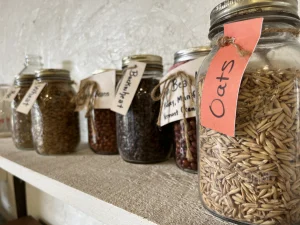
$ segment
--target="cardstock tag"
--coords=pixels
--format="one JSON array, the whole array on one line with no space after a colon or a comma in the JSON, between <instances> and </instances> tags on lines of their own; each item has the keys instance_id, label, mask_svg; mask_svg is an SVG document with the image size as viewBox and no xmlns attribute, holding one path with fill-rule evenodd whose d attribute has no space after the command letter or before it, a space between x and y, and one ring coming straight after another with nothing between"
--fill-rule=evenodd
<instances>
[{"instance_id":1,"label":"cardstock tag","mask_svg":"<svg viewBox=\"0 0 300 225\"><path fill-rule=\"evenodd\" d=\"M192 85L192 96L190 95L186 80L181 81L181 78L176 78L178 79L174 80L170 86L168 93L165 97L162 107L162 112L160 124L163 126L168 124L172 122L184 119L183 108L183 97L185 98L186 118L196 117L196 112L195 105L192 100L196 103L196 96L195 87L196 86ZM170 75L174 74L179 71L183 71L194 78L198 72L199 68L202 64L204 57L199 58L181 65L170 71L161 80L161 82L168 78ZM184 92L185 96L182 96L182 86L184 86ZM162 84L161 89L162 93L163 86Z\"/></svg>"},{"instance_id":2,"label":"cardstock tag","mask_svg":"<svg viewBox=\"0 0 300 225\"><path fill-rule=\"evenodd\" d=\"M13 86L9 88L6 93L3 99L3 100L8 102L12 102L18 94L21 88L19 87L17 87Z\"/></svg>"},{"instance_id":3,"label":"cardstock tag","mask_svg":"<svg viewBox=\"0 0 300 225\"><path fill-rule=\"evenodd\" d=\"M95 74L81 81L80 86L84 85L84 82L89 81L94 81L98 83L98 92L97 96L95 100L94 107L96 109L110 109L113 101L115 97L116 76L116 71L114 70L110 70L112 71L103 72Z\"/></svg>"},{"instance_id":4,"label":"cardstock tag","mask_svg":"<svg viewBox=\"0 0 300 225\"><path fill-rule=\"evenodd\" d=\"M230 45L225 47L221 47L215 56L211 63L205 78L202 95L200 110L200 117L201 125L227 135L231 136L235 136L235 126L237 103L240 86L242 78L251 56L241 56L235 46ZM243 49L253 53L261 36L263 22L263 18L258 18L224 25L224 36L235 38L235 42Z\"/></svg>"},{"instance_id":5,"label":"cardstock tag","mask_svg":"<svg viewBox=\"0 0 300 225\"><path fill-rule=\"evenodd\" d=\"M45 87L46 83L41 83L34 80L30 88L27 92L26 94L17 108L18 113L19 112L27 115L31 109L34 103L43 89Z\"/></svg>"},{"instance_id":6,"label":"cardstock tag","mask_svg":"<svg viewBox=\"0 0 300 225\"><path fill-rule=\"evenodd\" d=\"M135 61L133 61L129 63L128 68L124 76L118 89L118 91L114 100L112 104L111 110L122 115L126 115L134 97L138 87L143 75L146 65L146 63L139 62Z\"/></svg>"}]
</instances>

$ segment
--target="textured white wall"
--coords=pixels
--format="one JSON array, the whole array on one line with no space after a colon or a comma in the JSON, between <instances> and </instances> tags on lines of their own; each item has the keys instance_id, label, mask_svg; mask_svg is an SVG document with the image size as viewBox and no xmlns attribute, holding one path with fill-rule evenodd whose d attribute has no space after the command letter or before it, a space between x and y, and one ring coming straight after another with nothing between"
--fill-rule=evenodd
<instances>
[{"instance_id":1,"label":"textured white wall","mask_svg":"<svg viewBox=\"0 0 300 225\"><path fill-rule=\"evenodd\" d=\"M166 67L172 64L174 52L187 47L208 44L207 34L209 27L209 12L220 0L94 0L0 0L0 48L2 53L0 57L0 82L10 82L21 69L25 53L33 53L40 54L44 60L45 67L60 67L62 60L71 60L74 67L73 74L76 79L82 78L99 68L115 67L120 68L121 64L121 57L137 53L151 53L163 56Z\"/></svg>"}]
</instances>

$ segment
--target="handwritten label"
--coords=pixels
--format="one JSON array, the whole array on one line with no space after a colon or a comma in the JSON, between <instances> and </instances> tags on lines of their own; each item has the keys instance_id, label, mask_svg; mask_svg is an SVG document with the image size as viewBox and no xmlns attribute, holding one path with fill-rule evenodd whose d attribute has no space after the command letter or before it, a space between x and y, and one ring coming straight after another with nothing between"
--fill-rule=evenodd
<instances>
[{"instance_id":1,"label":"handwritten label","mask_svg":"<svg viewBox=\"0 0 300 225\"><path fill-rule=\"evenodd\" d=\"M18 94L21 88L13 86L9 88L6 93L3 99L5 101L9 102L13 101Z\"/></svg>"},{"instance_id":2,"label":"handwritten label","mask_svg":"<svg viewBox=\"0 0 300 225\"><path fill-rule=\"evenodd\" d=\"M110 109L113 101L115 97L116 76L116 72L115 70L111 70L111 71L97 73L92 76L85 79L81 81L80 86L81 86L87 81L94 81L98 83L98 93L97 93L94 105L95 110L96 109Z\"/></svg>"},{"instance_id":3,"label":"handwritten label","mask_svg":"<svg viewBox=\"0 0 300 225\"><path fill-rule=\"evenodd\" d=\"M144 72L146 65L146 63L145 63L133 61L129 63L128 68L122 80L115 98L112 104L111 110L122 115L126 115L136 92Z\"/></svg>"},{"instance_id":4,"label":"handwritten label","mask_svg":"<svg viewBox=\"0 0 300 225\"><path fill-rule=\"evenodd\" d=\"M46 83L40 83L36 81L34 81L30 88L22 100L17 109L18 112L22 113L27 115L31 109L34 103L43 89L45 87Z\"/></svg>"},{"instance_id":5,"label":"handwritten label","mask_svg":"<svg viewBox=\"0 0 300 225\"><path fill-rule=\"evenodd\" d=\"M187 81L185 80L181 81L181 78L178 78L172 82L169 89L167 94L164 99L163 106L162 104L161 126L168 124L175 121L181 120L184 118L183 109L183 97L185 100L186 118L196 117L196 110L193 101L196 102L196 94L195 87L196 86L192 85L192 96L189 92L189 88L187 86ZM205 58L202 57L186 63L175 68L167 73L167 75L160 80L163 81L173 74L179 71L183 71L194 78L198 72L199 68ZM184 87L184 96L182 96L182 87ZM161 92L163 88L161 85Z\"/></svg>"},{"instance_id":6,"label":"handwritten label","mask_svg":"<svg viewBox=\"0 0 300 225\"><path fill-rule=\"evenodd\" d=\"M235 46L229 45L230 46L223 47L219 49L211 63L205 78L202 95L200 110L201 117L200 120L202 126L209 128L230 136L235 136L235 126L237 103L240 86L242 78L251 56L241 56ZM227 24L224 25L224 36L230 37L234 38L236 44L242 47L241 48L253 53L256 47L261 35L262 26L263 22L263 18L259 18L257 19L247 20L239 22Z\"/></svg>"}]
</instances>

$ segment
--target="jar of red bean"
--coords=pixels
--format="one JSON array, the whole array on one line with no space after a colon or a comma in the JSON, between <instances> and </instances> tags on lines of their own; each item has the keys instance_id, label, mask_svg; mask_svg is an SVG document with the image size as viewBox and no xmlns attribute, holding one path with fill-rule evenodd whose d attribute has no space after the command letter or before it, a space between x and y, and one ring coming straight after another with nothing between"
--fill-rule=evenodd
<instances>
[{"instance_id":1,"label":"jar of red bean","mask_svg":"<svg viewBox=\"0 0 300 225\"><path fill-rule=\"evenodd\" d=\"M185 171L193 173L197 173L197 149L196 126L196 118L192 117L187 119L187 129L188 129L187 133L189 138L190 144L191 157L187 157L187 148L185 136L185 129L184 120L180 120L173 123L174 141L174 148L176 164L179 168ZM174 64L169 71L173 70L173 69L190 61L202 57L204 61L204 59L211 49L210 47L203 46L201 47L197 47L181 50L175 53L174 58Z\"/></svg>"},{"instance_id":2,"label":"jar of red bean","mask_svg":"<svg viewBox=\"0 0 300 225\"><path fill-rule=\"evenodd\" d=\"M117 142L116 135L116 116L115 112L114 112L109 109L93 109L88 117L88 132L89 146L95 153L109 155L114 154L118 154ZM122 77L122 70L116 70L116 85ZM100 73L107 72L113 69L104 69L96 72Z\"/></svg>"}]
</instances>

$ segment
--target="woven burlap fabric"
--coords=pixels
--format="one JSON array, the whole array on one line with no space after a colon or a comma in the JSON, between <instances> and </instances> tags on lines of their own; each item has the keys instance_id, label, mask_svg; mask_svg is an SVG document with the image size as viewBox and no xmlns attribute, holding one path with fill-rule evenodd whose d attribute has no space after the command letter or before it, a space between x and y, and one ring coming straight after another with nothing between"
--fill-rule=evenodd
<instances>
[{"instance_id":1,"label":"woven burlap fabric","mask_svg":"<svg viewBox=\"0 0 300 225\"><path fill-rule=\"evenodd\" d=\"M97 155L93 153L87 147L73 155L63 156L41 156L32 151L21 151L14 148L12 142L8 139L0 139L0 155L5 158L48 177L93 196L97 198L145 218L160 225L226 225L230 224L221 221L204 210L199 199L197 175L187 173L182 171L177 168L172 160L162 163L151 165L143 165L126 163L118 156L107 156Z\"/></svg>"}]
</instances>

